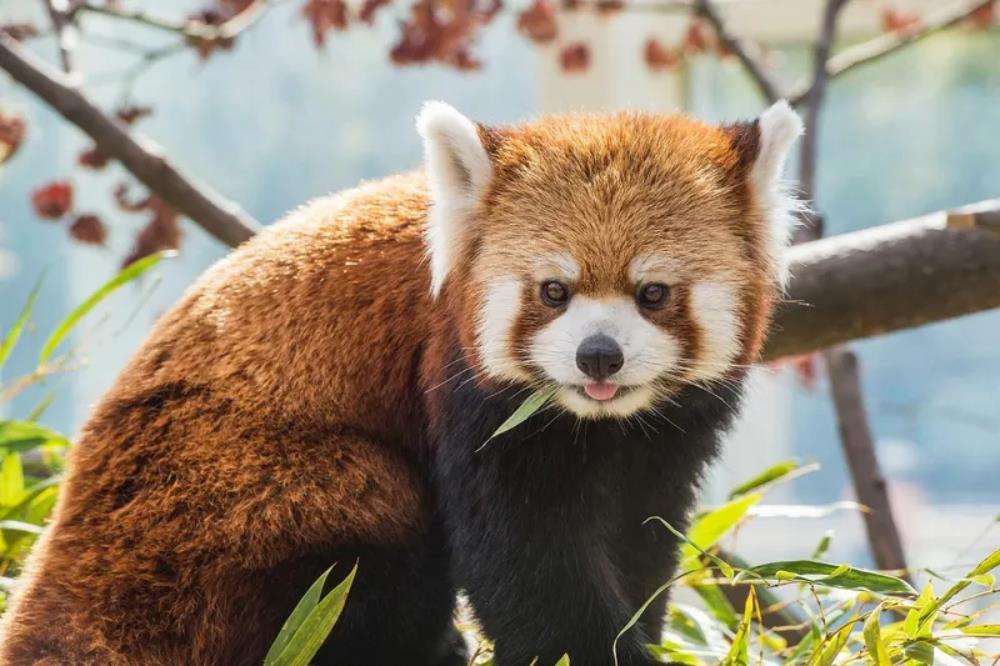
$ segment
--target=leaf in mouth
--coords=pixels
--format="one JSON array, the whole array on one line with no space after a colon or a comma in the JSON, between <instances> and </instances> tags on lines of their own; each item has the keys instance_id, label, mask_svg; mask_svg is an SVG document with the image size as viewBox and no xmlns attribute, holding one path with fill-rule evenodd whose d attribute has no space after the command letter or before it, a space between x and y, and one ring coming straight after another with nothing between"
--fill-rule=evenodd
<instances>
[{"instance_id":1,"label":"leaf in mouth","mask_svg":"<svg viewBox=\"0 0 1000 666\"><path fill-rule=\"evenodd\" d=\"M494 438L518 426L537 412L549 402L559 389L559 385L549 385L533 392L493 433L487 441L487 443Z\"/></svg>"}]
</instances>

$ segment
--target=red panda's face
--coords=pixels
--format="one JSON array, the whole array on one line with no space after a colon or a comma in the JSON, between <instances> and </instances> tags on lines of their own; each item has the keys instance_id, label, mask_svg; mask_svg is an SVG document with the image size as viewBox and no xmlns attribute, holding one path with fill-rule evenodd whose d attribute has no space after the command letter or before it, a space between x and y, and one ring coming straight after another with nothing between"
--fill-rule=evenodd
<instances>
[{"instance_id":1,"label":"red panda's face","mask_svg":"<svg viewBox=\"0 0 1000 666\"><path fill-rule=\"evenodd\" d=\"M790 201L776 183L785 152L799 130L798 118L785 106L773 107L755 123L717 129L683 117L628 116L551 118L532 124L501 130L476 127L448 106L428 105L419 123L426 142L433 207L427 231L434 289L457 289L462 295L462 341L476 370L495 380L538 385L558 383L557 403L581 417L624 417L653 406L687 384L723 379L756 359L783 275L781 255L786 239Z\"/></svg>"}]
</instances>

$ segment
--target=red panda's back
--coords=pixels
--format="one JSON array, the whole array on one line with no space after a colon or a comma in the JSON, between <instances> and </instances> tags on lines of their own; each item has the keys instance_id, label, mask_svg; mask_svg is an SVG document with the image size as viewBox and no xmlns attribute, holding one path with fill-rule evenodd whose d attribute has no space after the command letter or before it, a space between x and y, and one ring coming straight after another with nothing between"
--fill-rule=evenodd
<instances>
[{"instance_id":1,"label":"red panda's back","mask_svg":"<svg viewBox=\"0 0 1000 666\"><path fill-rule=\"evenodd\" d=\"M423 239L427 200L422 174L406 174L313 201L266 230L206 272L175 307L163 317L112 391L116 397L177 380L210 386L214 392L263 417L303 420L320 425L356 428L390 441L416 433L420 407L416 388L419 351L431 302Z\"/></svg>"}]
</instances>

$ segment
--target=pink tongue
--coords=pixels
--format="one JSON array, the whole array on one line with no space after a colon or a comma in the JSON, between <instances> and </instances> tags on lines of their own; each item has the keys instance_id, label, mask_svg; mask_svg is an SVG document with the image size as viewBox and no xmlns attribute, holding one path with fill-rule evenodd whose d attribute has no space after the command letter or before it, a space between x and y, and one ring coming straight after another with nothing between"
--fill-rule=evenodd
<instances>
[{"instance_id":1,"label":"pink tongue","mask_svg":"<svg viewBox=\"0 0 1000 666\"><path fill-rule=\"evenodd\" d=\"M585 385L584 389L587 395L594 400L603 401L608 400L614 397L618 389L617 384L606 382L592 382Z\"/></svg>"}]
</instances>

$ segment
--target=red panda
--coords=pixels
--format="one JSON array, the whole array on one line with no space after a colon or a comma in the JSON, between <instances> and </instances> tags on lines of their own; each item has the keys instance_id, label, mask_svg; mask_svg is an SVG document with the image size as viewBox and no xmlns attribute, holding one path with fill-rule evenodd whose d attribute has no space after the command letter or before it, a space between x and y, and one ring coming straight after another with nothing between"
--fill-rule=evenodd
<instances>
[{"instance_id":1,"label":"red panda","mask_svg":"<svg viewBox=\"0 0 1000 666\"><path fill-rule=\"evenodd\" d=\"M425 172L396 176L311 203L253 239L209 270L159 323L94 411L74 447L60 501L3 622L0 655L3 664L259 664L285 618L308 585L334 561L342 574L357 560L358 574L345 610L315 663L456 665L465 663L464 646L451 621L457 589L465 591L501 666L553 663L566 652L575 666L611 663L614 635L676 567L676 539L643 521L655 514L683 528L700 480L737 408L746 368L758 355L784 276L782 256L795 203L779 180L783 162L802 125L792 109L780 102L752 122L716 127L679 115L562 116L509 127L478 126L447 105L430 102L417 120L427 153ZM660 632L662 609L655 606L617 645L618 664L656 664L643 646ZM557 387L551 405L519 427L490 438L533 388Z\"/></svg>"}]
</instances>

